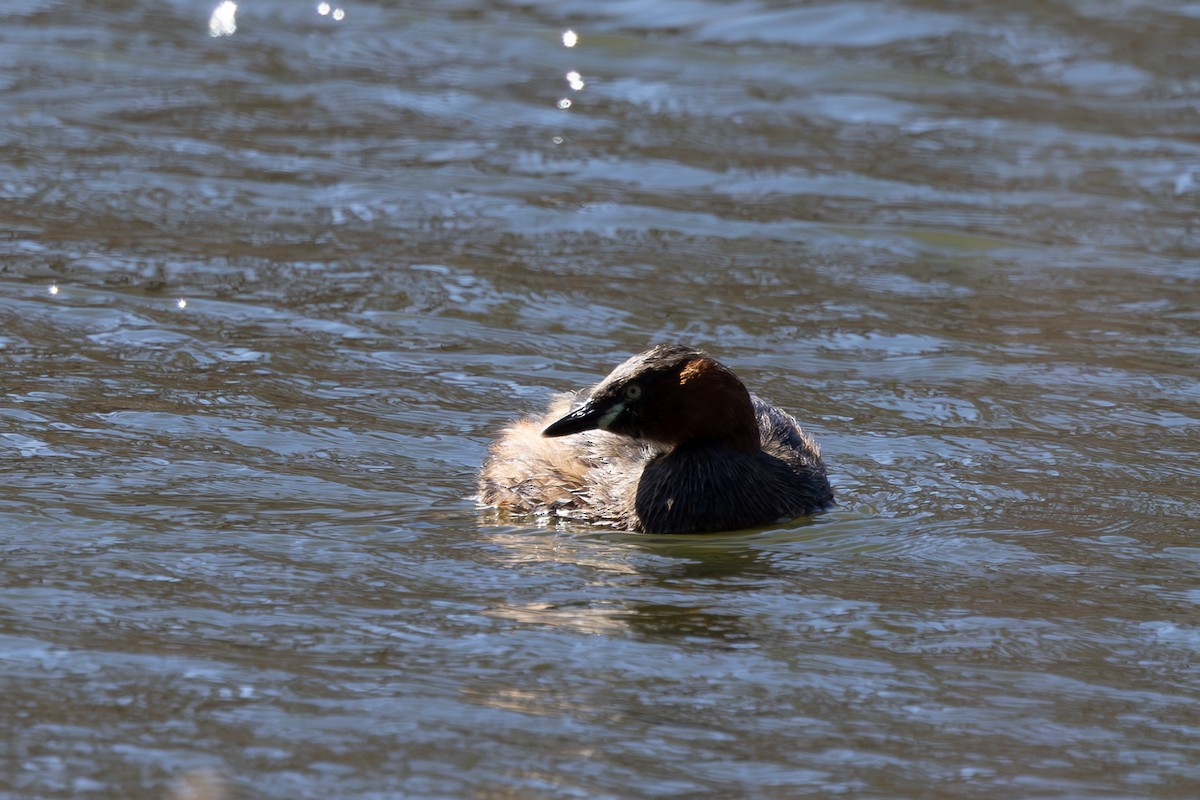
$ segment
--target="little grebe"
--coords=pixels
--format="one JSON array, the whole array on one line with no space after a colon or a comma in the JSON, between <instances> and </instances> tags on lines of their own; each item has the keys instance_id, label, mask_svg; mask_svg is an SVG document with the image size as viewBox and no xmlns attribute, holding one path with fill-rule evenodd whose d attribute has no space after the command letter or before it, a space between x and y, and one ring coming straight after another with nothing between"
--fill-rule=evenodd
<instances>
[{"instance_id":1,"label":"little grebe","mask_svg":"<svg viewBox=\"0 0 1200 800\"><path fill-rule=\"evenodd\" d=\"M504 430L492 445L479 477L480 500L487 505L522 513L550 513L647 533L716 532L767 524L823 510L833 505L833 495L818 448L792 416L749 393L734 373L701 351L678 345L661 345L628 359L592 389L556 396L543 416L520 420Z\"/></svg>"}]
</instances>

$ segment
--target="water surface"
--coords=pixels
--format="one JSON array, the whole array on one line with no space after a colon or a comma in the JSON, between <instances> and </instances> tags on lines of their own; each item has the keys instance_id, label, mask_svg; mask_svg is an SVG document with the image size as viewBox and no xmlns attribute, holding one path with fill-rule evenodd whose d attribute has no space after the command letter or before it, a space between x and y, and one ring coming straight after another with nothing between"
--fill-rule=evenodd
<instances>
[{"instance_id":1,"label":"water surface","mask_svg":"<svg viewBox=\"0 0 1200 800\"><path fill-rule=\"evenodd\" d=\"M167 797L182 776L221 776L235 797L1194 797L1200 794L1200 489L1200 237L1199 10L1193 5L1110 0L967 4L906 0L795 5L760 2L304 3L246 0L209 35L215 3L29 0L0 12L0 471L0 646L8 739L0 790L9 797ZM539 409L551 392L590 384L631 353L662 340L700 344L735 369L752 389L796 413L822 444L841 505L835 512L768 529L695 537L640 536L481 514L469 497L490 435L511 417Z\"/></svg>"}]
</instances>

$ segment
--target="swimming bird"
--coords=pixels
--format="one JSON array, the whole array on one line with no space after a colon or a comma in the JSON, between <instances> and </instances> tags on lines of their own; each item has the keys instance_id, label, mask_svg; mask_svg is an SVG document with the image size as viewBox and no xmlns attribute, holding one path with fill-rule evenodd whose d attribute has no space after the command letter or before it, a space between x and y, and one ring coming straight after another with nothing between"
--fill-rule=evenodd
<instances>
[{"instance_id":1,"label":"swimming bird","mask_svg":"<svg viewBox=\"0 0 1200 800\"><path fill-rule=\"evenodd\" d=\"M680 345L660 345L628 359L592 388L556 396L544 414L519 420L503 430L492 444L479 476L479 499L483 504L518 513L555 515L647 533L680 533L725 531L769 524L824 510L833 505L833 494L818 447L791 415L750 393L734 372L699 349Z\"/></svg>"}]
</instances>

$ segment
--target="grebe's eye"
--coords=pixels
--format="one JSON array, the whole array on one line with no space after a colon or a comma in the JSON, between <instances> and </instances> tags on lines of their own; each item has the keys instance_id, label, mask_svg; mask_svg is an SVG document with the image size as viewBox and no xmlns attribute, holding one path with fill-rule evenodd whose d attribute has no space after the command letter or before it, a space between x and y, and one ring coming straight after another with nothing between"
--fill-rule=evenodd
<instances>
[{"instance_id":1,"label":"grebe's eye","mask_svg":"<svg viewBox=\"0 0 1200 800\"><path fill-rule=\"evenodd\" d=\"M641 386L635 383L631 383L625 387L624 392L626 399L633 401L639 399L642 394L642 390Z\"/></svg>"}]
</instances>

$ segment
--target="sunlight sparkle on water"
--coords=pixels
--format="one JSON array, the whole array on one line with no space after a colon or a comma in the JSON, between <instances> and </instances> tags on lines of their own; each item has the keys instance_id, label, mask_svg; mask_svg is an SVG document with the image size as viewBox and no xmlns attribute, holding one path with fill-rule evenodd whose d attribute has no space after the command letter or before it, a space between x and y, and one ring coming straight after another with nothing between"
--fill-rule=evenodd
<instances>
[{"instance_id":1,"label":"sunlight sparkle on water","mask_svg":"<svg viewBox=\"0 0 1200 800\"><path fill-rule=\"evenodd\" d=\"M569 85L572 90L579 91L584 88L585 84L580 73L576 71L570 71L565 76Z\"/></svg>"},{"instance_id":2,"label":"sunlight sparkle on water","mask_svg":"<svg viewBox=\"0 0 1200 800\"><path fill-rule=\"evenodd\" d=\"M223 0L212 13L209 22L209 34L214 37L229 36L236 32L236 20L237 4L229 0Z\"/></svg>"},{"instance_id":3,"label":"sunlight sparkle on water","mask_svg":"<svg viewBox=\"0 0 1200 800\"><path fill-rule=\"evenodd\" d=\"M58 284L51 284L48 289L48 293L53 296L58 294L60 290Z\"/></svg>"},{"instance_id":4,"label":"sunlight sparkle on water","mask_svg":"<svg viewBox=\"0 0 1200 800\"><path fill-rule=\"evenodd\" d=\"M317 12L322 16L331 16L334 21L342 21L345 17L345 13L344 9L339 7L335 8L331 6L328 2L320 2L317 6Z\"/></svg>"},{"instance_id":5,"label":"sunlight sparkle on water","mask_svg":"<svg viewBox=\"0 0 1200 800\"><path fill-rule=\"evenodd\" d=\"M578 42L578 35L572 30L568 29L562 33L562 41L564 46L570 48L575 47Z\"/></svg>"},{"instance_id":6,"label":"sunlight sparkle on water","mask_svg":"<svg viewBox=\"0 0 1200 800\"><path fill-rule=\"evenodd\" d=\"M187 300L183 298L179 298L176 302L177 307L181 310L185 309L187 306Z\"/></svg>"}]
</instances>

